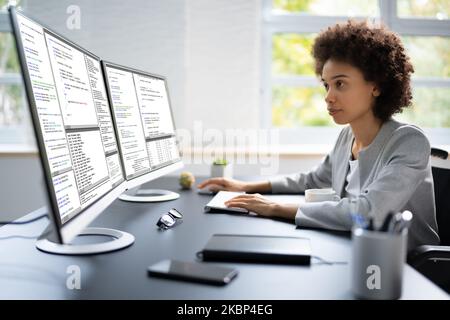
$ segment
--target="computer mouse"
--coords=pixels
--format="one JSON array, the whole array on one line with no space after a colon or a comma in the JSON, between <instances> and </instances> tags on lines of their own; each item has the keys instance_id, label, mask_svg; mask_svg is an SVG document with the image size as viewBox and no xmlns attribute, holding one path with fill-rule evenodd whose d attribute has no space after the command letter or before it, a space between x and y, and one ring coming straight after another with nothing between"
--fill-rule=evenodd
<instances>
[{"instance_id":1,"label":"computer mouse","mask_svg":"<svg viewBox=\"0 0 450 320\"><path fill-rule=\"evenodd\" d=\"M198 194L207 195L213 195L217 193L218 192L211 191L210 189L204 188L203 189L199 189L197 190Z\"/></svg>"}]
</instances>

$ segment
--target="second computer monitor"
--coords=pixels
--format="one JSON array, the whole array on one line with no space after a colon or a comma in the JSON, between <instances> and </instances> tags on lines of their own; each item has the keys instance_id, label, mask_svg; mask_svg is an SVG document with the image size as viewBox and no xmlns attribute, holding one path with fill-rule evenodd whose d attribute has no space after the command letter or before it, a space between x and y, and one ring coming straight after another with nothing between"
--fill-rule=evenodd
<instances>
[{"instance_id":1,"label":"second computer monitor","mask_svg":"<svg viewBox=\"0 0 450 320\"><path fill-rule=\"evenodd\" d=\"M164 77L107 62L102 62L103 70L105 77L120 148L128 188L132 188L166 174L182 167L182 162L177 143L175 128L171 109L167 82ZM156 199L164 200L164 197Z\"/></svg>"}]
</instances>

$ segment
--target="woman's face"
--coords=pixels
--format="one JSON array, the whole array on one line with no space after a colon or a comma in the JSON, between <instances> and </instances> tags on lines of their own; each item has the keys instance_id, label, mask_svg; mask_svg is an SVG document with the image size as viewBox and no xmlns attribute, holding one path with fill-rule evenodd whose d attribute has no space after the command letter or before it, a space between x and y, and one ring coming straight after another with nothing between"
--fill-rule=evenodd
<instances>
[{"instance_id":1,"label":"woman's face","mask_svg":"<svg viewBox=\"0 0 450 320\"><path fill-rule=\"evenodd\" d=\"M325 99L329 113L337 124L343 124L354 123L357 121L363 121L374 117L372 110L375 99L380 93L374 83L368 82L364 79L362 72L358 69L347 63L335 61L330 59L324 65L322 72L322 81L327 92Z\"/></svg>"}]
</instances>

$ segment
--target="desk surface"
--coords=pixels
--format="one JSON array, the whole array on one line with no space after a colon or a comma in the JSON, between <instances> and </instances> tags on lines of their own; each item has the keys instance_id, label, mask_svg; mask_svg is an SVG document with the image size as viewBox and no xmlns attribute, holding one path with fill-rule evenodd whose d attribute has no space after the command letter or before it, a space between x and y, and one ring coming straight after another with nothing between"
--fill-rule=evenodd
<instances>
[{"instance_id":1,"label":"desk surface","mask_svg":"<svg viewBox=\"0 0 450 320\"><path fill-rule=\"evenodd\" d=\"M298 236L308 237L311 241L313 254L329 261L350 261L351 242L348 235L317 230L296 229L293 223L257 217L225 214L208 214L203 212L203 207L212 197L198 194L193 191L179 191L174 177L165 177L154 181L147 186L177 190L182 196L174 201L150 204L123 202L117 199L91 226L115 228L132 233L137 239L131 247L116 252L92 256L60 256L43 253L35 248L35 240L49 222L45 219L26 225L5 225L0 230L0 299L287 299L352 299L349 265L324 265L314 264L310 266L272 265L233 263L217 263L218 265L233 266L239 270L239 276L227 286L221 287L147 277L146 267L163 259L172 258L195 262L196 252L202 249L213 233L235 233ZM449 299L448 295L408 265L405 269L402 299ZM184 215L184 222L173 229L159 232L155 224L160 215L173 207L179 209ZM79 266L81 273L81 290L69 290L65 284L70 275L66 270L73 265ZM39 215L45 211L41 209L29 214L24 219Z\"/></svg>"}]
</instances>

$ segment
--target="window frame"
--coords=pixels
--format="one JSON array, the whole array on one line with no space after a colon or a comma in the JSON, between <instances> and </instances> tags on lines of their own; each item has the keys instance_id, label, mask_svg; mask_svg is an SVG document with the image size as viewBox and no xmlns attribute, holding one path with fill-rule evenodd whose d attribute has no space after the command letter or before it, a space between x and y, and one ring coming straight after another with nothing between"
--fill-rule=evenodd
<instances>
[{"instance_id":1,"label":"window frame","mask_svg":"<svg viewBox=\"0 0 450 320\"><path fill-rule=\"evenodd\" d=\"M310 144L314 145L333 144L341 127L309 127L287 128L273 127L272 122L272 90L274 86L283 85L294 87L315 87L321 85L315 76L290 75L286 76L277 76L272 74L272 37L278 33L291 33L304 34L317 33L321 30L338 22L346 21L350 16L328 16L297 14L277 14L272 11L272 0L262 0L263 4L262 13L262 67L261 71L262 77L262 109L260 117L260 124L262 128L280 130L280 144ZM397 13L397 0L378 0L379 16L369 18L376 22L382 21L392 30L402 36L437 36L450 37L450 20L441 20L426 18L400 18ZM433 145L445 146L450 144L450 128L422 128L425 132ZM412 78L412 86L418 88L429 87L450 88L450 78L426 77ZM368 19L364 16L351 16L355 19Z\"/></svg>"}]
</instances>

